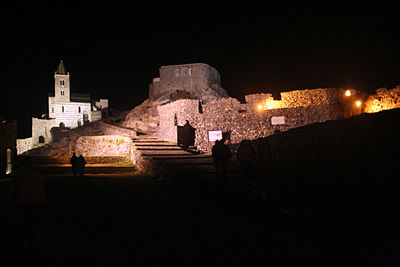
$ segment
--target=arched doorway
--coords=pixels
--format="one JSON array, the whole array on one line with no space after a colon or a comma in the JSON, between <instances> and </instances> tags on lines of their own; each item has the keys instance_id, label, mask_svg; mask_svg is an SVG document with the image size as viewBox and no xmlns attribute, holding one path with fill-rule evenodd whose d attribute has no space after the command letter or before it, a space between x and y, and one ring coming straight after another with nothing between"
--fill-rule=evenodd
<instances>
[{"instance_id":1,"label":"arched doorway","mask_svg":"<svg viewBox=\"0 0 400 267\"><path fill-rule=\"evenodd\" d=\"M38 139L39 143L40 144L46 143L45 142L45 138L43 136L39 136L39 141Z\"/></svg>"},{"instance_id":2,"label":"arched doorway","mask_svg":"<svg viewBox=\"0 0 400 267\"><path fill-rule=\"evenodd\" d=\"M183 147L185 149L189 148L190 146L194 146L195 138L195 128L194 128L190 125L189 121L186 121L186 124L183 126L177 126L177 139L178 145Z\"/></svg>"},{"instance_id":3,"label":"arched doorway","mask_svg":"<svg viewBox=\"0 0 400 267\"><path fill-rule=\"evenodd\" d=\"M65 124L62 122L60 122L59 127L61 128L65 128Z\"/></svg>"}]
</instances>

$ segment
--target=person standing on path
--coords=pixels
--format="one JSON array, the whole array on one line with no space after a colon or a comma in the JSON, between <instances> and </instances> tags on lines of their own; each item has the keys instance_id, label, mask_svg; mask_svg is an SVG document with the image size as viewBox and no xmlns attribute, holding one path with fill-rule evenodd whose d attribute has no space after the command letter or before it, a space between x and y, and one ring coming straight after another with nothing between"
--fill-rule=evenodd
<instances>
[{"instance_id":1,"label":"person standing on path","mask_svg":"<svg viewBox=\"0 0 400 267\"><path fill-rule=\"evenodd\" d=\"M79 176L84 176L84 170L86 162L83 156L84 155L80 155L77 160L78 170L78 171Z\"/></svg>"},{"instance_id":2,"label":"person standing on path","mask_svg":"<svg viewBox=\"0 0 400 267\"><path fill-rule=\"evenodd\" d=\"M70 162L72 170L73 177L74 176L78 175L77 174L77 171L78 157L77 158L75 152L73 152L73 154L71 158L70 157Z\"/></svg>"},{"instance_id":3,"label":"person standing on path","mask_svg":"<svg viewBox=\"0 0 400 267\"><path fill-rule=\"evenodd\" d=\"M216 140L215 144L212 149L212 155L216 167L216 171L217 177L221 177L219 176L222 175L222 181L225 181L226 179L227 166L229 161L231 157L231 153L230 149L228 145L224 143L224 140Z\"/></svg>"}]
</instances>

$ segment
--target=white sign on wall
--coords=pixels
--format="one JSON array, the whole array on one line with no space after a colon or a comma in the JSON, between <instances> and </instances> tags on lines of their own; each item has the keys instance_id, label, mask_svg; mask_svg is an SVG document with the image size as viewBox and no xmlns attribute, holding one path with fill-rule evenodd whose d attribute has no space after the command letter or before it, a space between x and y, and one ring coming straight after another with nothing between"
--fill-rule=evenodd
<instances>
[{"instance_id":1,"label":"white sign on wall","mask_svg":"<svg viewBox=\"0 0 400 267\"><path fill-rule=\"evenodd\" d=\"M274 125L280 125L285 124L285 117L283 116L275 116L271 117L271 124Z\"/></svg>"},{"instance_id":2,"label":"white sign on wall","mask_svg":"<svg viewBox=\"0 0 400 267\"><path fill-rule=\"evenodd\" d=\"M208 131L208 135L210 143L211 142L215 142L217 140L221 140L222 138L222 131Z\"/></svg>"}]
</instances>

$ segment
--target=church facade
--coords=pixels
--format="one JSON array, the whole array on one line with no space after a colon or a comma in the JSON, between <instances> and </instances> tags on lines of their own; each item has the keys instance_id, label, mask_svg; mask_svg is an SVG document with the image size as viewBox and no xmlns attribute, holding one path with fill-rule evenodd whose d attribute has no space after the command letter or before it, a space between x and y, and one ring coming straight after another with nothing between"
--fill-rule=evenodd
<instances>
[{"instance_id":1,"label":"church facade","mask_svg":"<svg viewBox=\"0 0 400 267\"><path fill-rule=\"evenodd\" d=\"M49 144L52 140L51 129L55 127L61 127L76 128L88 122L96 121L101 119L103 115L107 114L108 103L108 99L92 100L89 94L81 94L71 93L70 86L70 74L66 70L65 66L62 59L54 75L54 79L55 83L54 92L48 94L48 114L42 118L32 118L32 137L17 140L17 153L19 154L44 144Z\"/></svg>"},{"instance_id":2,"label":"church facade","mask_svg":"<svg viewBox=\"0 0 400 267\"><path fill-rule=\"evenodd\" d=\"M66 70L62 59L54 76L55 83L54 94L48 96L48 118L56 120L55 125L74 128L82 125L87 122L99 120L102 118L102 111L108 107L108 99L92 100L88 94L77 94L71 93L70 86L70 75Z\"/></svg>"}]
</instances>

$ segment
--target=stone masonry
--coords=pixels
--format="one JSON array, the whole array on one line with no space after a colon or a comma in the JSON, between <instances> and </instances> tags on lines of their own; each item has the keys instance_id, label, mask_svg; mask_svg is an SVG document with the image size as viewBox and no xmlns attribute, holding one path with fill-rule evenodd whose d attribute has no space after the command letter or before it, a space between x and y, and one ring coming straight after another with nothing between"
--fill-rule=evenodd
<instances>
[{"instance_id":1,"label":"stone masonry","mask_svg":"<svg viewBox=\"0 0 400 267\"><path fill-rule=\"evenodd\" d=\"M216 69L204 63L193 63L191 64L187 64L166 66L162 66L159 71L161 77L154 78L149 87L149 98L156 98L161 95L167 93L171 93L178 90L181 91L185 91L191 94L194 98L203 100L204 101L217 97L229 97L225 90L221 87L220 80L220 75Z\"/></svg>"},{"instance_id":2,"label":"stone masonry","mask_svg":"<svg viewBox=\"0 0 400 267\"><path fill-rule=\"evenodd\" d=\"M228 136L234 150L241 141L245 139L251 140L271 135L277 130L282 131L314 123L342 118L344 113L343 99L344 89L314 89L281 93L281 100L274 100L270 94L258 94L246 96L247 103L241 104L236 98L219 98L203 104L198 100L180 100L159 106L158 110L160 118L160 124L158 134L160 139L177 142L177 126L182 126L188 121L195 130L195 145L199 150L210 152L214 142L209 142L208 132L218 130ZM268 106L268 101L274 101L272 106Z\"/></svg>"}]
</instances>

